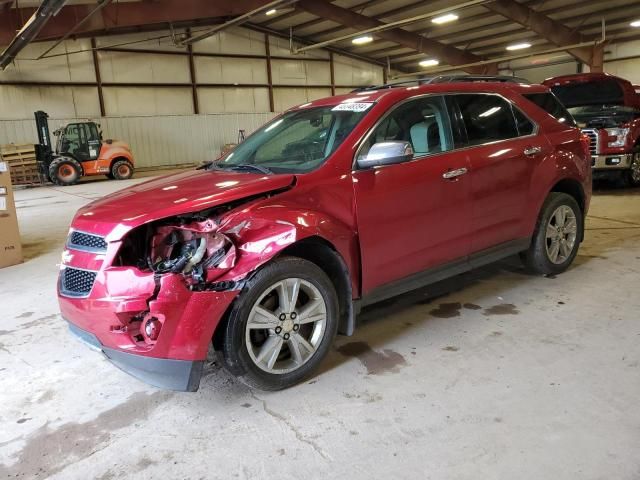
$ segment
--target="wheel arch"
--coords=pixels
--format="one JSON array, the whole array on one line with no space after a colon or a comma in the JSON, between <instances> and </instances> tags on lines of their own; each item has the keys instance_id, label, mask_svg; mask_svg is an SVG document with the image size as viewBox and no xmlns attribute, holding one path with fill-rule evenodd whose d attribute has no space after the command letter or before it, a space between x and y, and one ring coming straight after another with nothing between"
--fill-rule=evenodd
<instances>
[{"instance_id":1,"label":"wheel arch","mask_svg":"<svg viewBox=\"0 0 640 480\"><path fill-rule=\"evenodd\" d=\"M580 182L574 179L570 178L560 179L550 190L549 193L554 192L567 194L573 197L577 202L581 209L584 215L585 209L585 202L586 198L584 190Z\"/></svg>"},{"instance_id":2,"label":"wheel arch","mask_svg":"<svg viewBox=\"0 0 640 480\"><path fill-rule=\"evenodd\" d=\"M134 165L133 160L120 152L118 152L118 154L111 159L109 165L109 170L110 172L112 168L115 163L122 160L129 162L133 167Z\"/></svg>"},{"instance_id":3,"label":"wheel arch","mask_svg":"<svg viewBox=\"0 0 640 480\"><path fill-rule=\"evenodd\" d=\"M333 284L338 297L339 309L339 317L338 333L351 336L355 328L355 317L353 307L353 294L350 274L345 261L335 247L322 237L314 235L303 239L290 245L281 251L277 256L294 256L312 262L325 272Z\"/></svg>"},{"instance_id":4,"label":"wheel arch","mask_svg":"<svg viewBox=\"0 0 640 480\"><path fill-rule=\"evenodd\" d=\"M304 238L283 248L267 262L259 266L249 274L248 278L268 263L284 256L291 256L304 259L314 264L324 271L334 286L338 297L339 311L338 333L349 336L353 334L355 327L355 312L353 302L353 293L351 279L347 265L345 261L332 243L317 235L313 235ZM228 307L213 333L212 342L215 350L221 350L225 328L237 297Z\"/></svg>"}]
</instances>

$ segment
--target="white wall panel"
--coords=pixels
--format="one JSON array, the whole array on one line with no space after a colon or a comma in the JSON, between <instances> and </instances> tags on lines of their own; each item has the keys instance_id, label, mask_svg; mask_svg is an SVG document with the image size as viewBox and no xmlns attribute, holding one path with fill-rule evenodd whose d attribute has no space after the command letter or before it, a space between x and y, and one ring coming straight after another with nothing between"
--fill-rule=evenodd
<instances>
[{"instance_id":1,"label":"white wall panel","mask_svg":"<svg viewBox=\"0 0 640 480\"><path fill-rule=\"evenodd\" d=\"M264 34L250 30L238 28L232 28L220 32L210 37L193 44L194 52L213 53L251 54L260 55L265 55Z\"/></svg>"},{"instance_id":2,"label":"white wall panel","mask_svg":"<svg viewBox=\"0 0 640 480\"><path fill-rule=\"evenodd\" d=\"M295 60L272 60L272 76L274 85L282 84L293 85L318 85L330 83L330 74L329 63L321 62L307 62L300 60Z\"/></svg>"},{"instance_id":3,"label":"white wall panel","mask_svg":"<svg viewBox=\"0 0 640 480\"><path fill-rule=\"evenodd\" d=\"M330 96L331 92L330 88L274 88L274 102L276 111L281 112L286 110L294 106L312 101L313 100L325 97Z\"/></svg>"},{"instance_id":4,"label":"white wall panel","mask_svg":"<svg viewBox=\"0 0 640 480\"><path fill-rule=\"evenodd\" d=\"M272 118L275 114L265 113L263 114L236 114L136 117L114 117L104 118L99 121L105 137L126 141L131 145L138 168L185 164L194 164L217 158L224 143L236 143L239 129L243 129L249 134ZM13 143L35 143L37 139L34 120L0 121L0 144ZM50 126L52 130L72 120L50 119Z\"/></svg>"},{"instance_id":5,"label":"white wall panel","mask_svg":"<svg viewBox=\"0 0 640 480\"><path fill-rule=\"evenodd\" d=\"M200 113L234 112L269 112L269 104L268 89L264 88L218 88L200 87L198 90Z\"/></svg>"},{"instance_id":6,"label":"white wall panel","mask_svg":"<svg viewBox=\"0 0 640 480\"><path fill-rule=\"evenodd\" d=\"M103 82L144 83L189 83L190 79L188 57L171 55L155 54L137 54L117 52L97 52L100 64L101 77Z\"/></svg>"},{"instance_id":7,"label":"white wall panel","mask_svg":"<svg viewBox=\"0 0 640 480\"><path fill-rule=\"evenodd\" d=\"M236 83L241 84L254 83L265 84L268 82L267 77L266 60L256 59L222 58L210 57L195 57L194 59L197 83Z\"/></svg>"},{"instance_id":8,"label":"white wall panel","mask_svg":"<svg viewBox=\"0 0 640 480\"><path fill-rule=\"evenodd\" d=\"M32 118L35 110L43 110L52 114L69 117L84 116L99 116L100 113L96 87L38 87L16 86L1 86L0 91L0 118L7 119L19 119Z\"/></svg>"},{"instance_id":9,"label":"white wall panel","mask_svg":"<svg viewBox=\"0 0 640 480\"><path fill-rule=\"evenodd\" d=\"M78 53L71 53L90 49L90 41L86 39L64 42L46 55L60 55L49 58L44 58L40 60L33 60L41 55L52 46L52 42L33 43L26 46L15 61L15 66L11 66L1 74L2 81L72 82L94 82L95 78L92 55L90 51L86 51Z\"/></svg>"},{"instance_id":10,"label":"white wall panel","mask_svg":"<svg viewBox=\"0 0 640 480\"><path fill-rule=\"evenodd\" d=\"M335 81L337 85L377 85L383 83L383 67L374 65L339 55L334 55L334 71Z\"/></svg>"},{"instance_id":11,"label":"white wall panel","mask_svg":"<svg viewBox=\"0 0 640 480\"><path fill-rule=\"evenodd\" d=\"M351 93L354 89L352 88L336 88L335 91L336 95L342 95Z\"/></svg>"},{"instance_id":12,"label":"white wall panel","mask_svg":"<svg viewBox=\"0 0 640 480\"><path fill-rule=\"evenodd\" d=\"M103 92L106 112L108 116L139 115L192 114L193 110L191 91L189 87L182 88L138 87L134 88L118 87L104 87Z\"/></svg>"}]
</instances>

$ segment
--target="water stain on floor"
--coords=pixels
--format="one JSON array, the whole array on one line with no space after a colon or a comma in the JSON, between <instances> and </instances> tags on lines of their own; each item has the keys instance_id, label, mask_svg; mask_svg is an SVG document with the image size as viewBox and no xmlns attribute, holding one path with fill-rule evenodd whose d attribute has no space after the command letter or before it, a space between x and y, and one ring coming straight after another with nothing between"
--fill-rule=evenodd
<instances>
[{"instance_id":1,"label":"water stain on floor","mask_svg":"<svg viewBox=\"0 0 640 480\"><path fill-rule=\"evenodd\" d=\"M520 313L516 306L512 304L500 304L487 308L483 311L485 316L498 315L516 315Z\"/></svg>"},{"instance_id":2,"label":"water stain on floor","mask_svg":"<svg viewBox=\"0 0 640 480\"><path fill-rule=\"evenodd\" d=\"M337 351L345 356L358 358L366 369L368 375L377 375L387 373L397 373L401 367L406 366L406 360L402 355L390 349L385 349L381 352L375 351L365 342L350 342L337 348Z\"/></svg>"},{"instance_id":3,"label":"water stain on floor","mask_svg":"<svg viewBox=\"0 0 640 480\"><path fill-rule=\"evenodd\" d=\"M23 448L14 454L15 462L10 466L0 465L0 478L9 478L14 477L31 478L51 476L61 471L68 465L86 458L92 454L97 446L108 441L114 431L130 425L135 421L147 419L153 411L172 397L172 392L159 391L149 394L143 392L135 393L124 402L99 414L95 419L83 423L69 422L55 428L50 427L49 421L27 436L14 439L13 441L25 440Z\"/></svg>"},{"instance_id":4,"label":"water stain on floor","mask_svg":"<svg viewBox=\"0 0 640 480\"><path fill-rule=\"evenodd\" d=\"M463 306L465 309L474 310L478 310L482 309L482 307L476 304L472 303L464 303Z\"/></svg>"},{"instance_id":5,"label":"water stain on floor","mask_svg":"<svg viewBox=\"0 0 640 480\"><path fill-rule=\"evenodd\" d=\"M450 318L459 316L462 305L460 302L455 302L451 303L443 303L439 304L437 308L430 311L429 314L436 317L441 318Z\"/></svg>"},{"instance_id":6,"label":"water stain on floor","mask_svg":"<svg viewBox=\"0 0 640 480\"><path fill-rule=\"evenodd\" d=\"M30 317L35 313L31 311L26 311L28 312L23 312L23 313L15 317L17 319L29 318Z\"/></svg>"}]
</instances>

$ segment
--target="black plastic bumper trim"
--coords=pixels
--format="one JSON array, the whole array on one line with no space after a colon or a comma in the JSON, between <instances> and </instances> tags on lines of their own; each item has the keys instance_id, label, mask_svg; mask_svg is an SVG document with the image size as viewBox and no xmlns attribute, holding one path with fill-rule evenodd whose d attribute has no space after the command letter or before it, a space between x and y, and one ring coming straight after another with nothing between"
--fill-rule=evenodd
<instances>
[{"instance_id":1,"label":"black plastic bumper trim","mask_svg":"<svg viewBox=\"0 0 640 480\"><path fill-rule=\"evenodd\" d=\"M198 390L205 361L192 361L158 358L138 355L113 349L103 346L95 335L80 328L68 321L70 331L81 340L90 346L99 350L116 366L125 372L149 384L160 388L178 391L188 391L193 392Z\"/></svg>"}]
</instances>

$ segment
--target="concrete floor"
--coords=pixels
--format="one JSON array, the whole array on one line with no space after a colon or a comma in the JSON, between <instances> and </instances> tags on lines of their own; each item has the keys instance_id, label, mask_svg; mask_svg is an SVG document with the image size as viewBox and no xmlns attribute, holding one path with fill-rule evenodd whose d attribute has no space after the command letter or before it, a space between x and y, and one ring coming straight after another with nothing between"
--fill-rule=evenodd
<instances>
[{"instance_id":1,"label":"concrete floor","mask_svg":"<svg viewBox=\"0 0 640 480\"><path fill-rule=\"evenodd\" d=\"M124 374L69 335L58 313L55 294L56 266L73 212L87 201L139 181L93 182L62 189L40 188L16 192L26 263L0 271L0 303L3 313L0 329L0 477L75 479L157 478L214 479L252 478L305 479L327 478L496 479L640 479L640 297L640 190L600 190L592 200L587 236L573 269L557 278L529 277L522 272L517 261L504 262L423 291L415 292L367 310L354 338L340 337L320 373L308 383L276 394L249 390L212 363L198 393L175 393L156 390Z\"/></svg>"}]
</instances>

